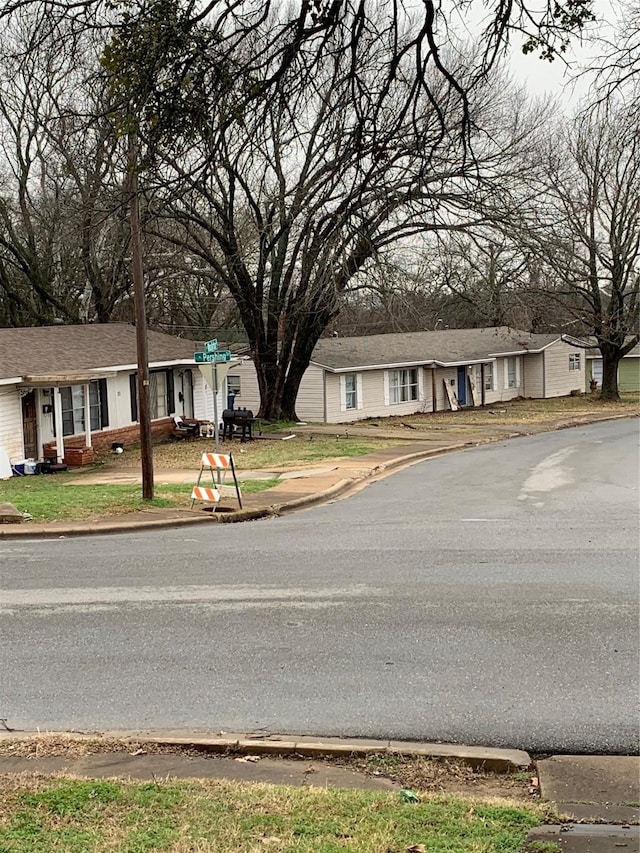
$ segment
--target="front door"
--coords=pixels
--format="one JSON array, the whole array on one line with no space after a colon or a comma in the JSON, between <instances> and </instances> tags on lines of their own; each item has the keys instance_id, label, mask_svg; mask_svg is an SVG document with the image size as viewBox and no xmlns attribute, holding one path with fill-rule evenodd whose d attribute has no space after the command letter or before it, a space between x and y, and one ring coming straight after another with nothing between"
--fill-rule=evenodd
<instances>
[{"instance_id":1,"label":"front door","mask_svg":"<svg viewBox=\"0 0 640 853\"><path fill-rule=\"evenodd\" d=\"M193 384L193 379L191 370L185 370L182 374L182 384L180 401L182 404L182 414L184 418L193 419L194 415Z\"/></svg>"},{"instance_id":2,"label":"front door","mask_svg":"<svg viewBox=\"0 0 640 853\"><path fill-rule=\"evenodd\" d=\"M25 458L30 459L38 459L37 446L37 426L36 403L35 391L32 390L22 397L22 411L23 427L24 449Z\"/></svg>"},{"instance_id":3,"label":"front door","mask_svg":"<svg viewBox=\"0 0 640 853\"><path fill-rule=\"evenodd\" d=\"M457 368L457 395L460 406L466 406L467 390L466 384L467 382L467 374L466 367L462 366Z\"/></svg>"}]
</instances>

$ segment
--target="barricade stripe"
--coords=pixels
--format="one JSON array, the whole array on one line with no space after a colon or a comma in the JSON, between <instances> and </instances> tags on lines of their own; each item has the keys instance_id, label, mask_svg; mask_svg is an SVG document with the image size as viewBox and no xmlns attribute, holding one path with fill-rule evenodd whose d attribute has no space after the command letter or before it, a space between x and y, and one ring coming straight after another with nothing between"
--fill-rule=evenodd
<instances>
[{"instance_id":1,"label":"barricade stripe","mask_svg":"<svg viewBox=\"0 0 640 853\"><path fill-rule=\"evenodd\" d=\"M231 466L231 457L227 455L211 453L204 453L202 456L202 467L221 469L229 469Z\"/></svg>"},{"instance_id":2,"label":"barricade stripe","mask_svg":"<svg viewBox=\"0 0 640 853\"><path fill-rule=\"evenodd\" d=\"M220 493L218 489L198 486L194 486L191 495L192 500L199 500L216 503L220 500Z\"/></svg>"}]
</instances>

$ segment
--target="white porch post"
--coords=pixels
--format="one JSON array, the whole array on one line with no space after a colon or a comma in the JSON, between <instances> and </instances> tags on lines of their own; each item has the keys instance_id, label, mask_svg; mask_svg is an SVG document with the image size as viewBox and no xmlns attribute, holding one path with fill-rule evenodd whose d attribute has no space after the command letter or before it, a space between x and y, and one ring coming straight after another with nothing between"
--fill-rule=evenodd
<instances>
[{"instance_id":1,"label":"white porch post","mask_svg":"<svg viewBox=\"0 0 640 853\"><path fill-rule=\"evenodd\" d=\"M85 434L85 445L88 449L92 446L90 417L90 407L89 384L87 383L83 385L84 399L84 412Z\"/></svg>"},{"instance_id":2,"label":"white porch post","mask_svg":"<svg viewBox=\"0 0 640 853\"><path fill-rule=\"evenodd\" d=\"M56 461L59 463L63 462L64 456L63 426L62 407L60 389L56 386L53 390L54 400L55 421L56 433Z\"/></svg>"},{"instance_id":3,"label":"white porch post","mask_svg":"<svg viewBox=\"0 0 640 853\"><path fill-rule=\"evenodd\" d=\"M43 421L42 414L43 396L42 389L35 389L36 411L36 461L43 461L43 446L42 442L43 430Z\"/></svg>"}]
</instances>

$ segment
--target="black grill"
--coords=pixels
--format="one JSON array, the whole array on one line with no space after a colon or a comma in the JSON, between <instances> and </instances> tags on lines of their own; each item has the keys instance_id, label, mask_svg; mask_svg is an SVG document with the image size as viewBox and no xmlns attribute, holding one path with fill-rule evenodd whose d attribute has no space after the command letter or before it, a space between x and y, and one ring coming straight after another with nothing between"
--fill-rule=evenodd
<instances>
[{"instance_id":1,"label":"black grill","mask_svg":"<svg viewBox=\"0 0 640 853\"><path fill-rule=\"evenodd\" d=\"M234 434L240 434L241 441L252 440L252 427L256 420L252 411L245 408L237 409L225 409L222 414L223 426L223 438L233 439Z\"/></svg>"}]
</instances>

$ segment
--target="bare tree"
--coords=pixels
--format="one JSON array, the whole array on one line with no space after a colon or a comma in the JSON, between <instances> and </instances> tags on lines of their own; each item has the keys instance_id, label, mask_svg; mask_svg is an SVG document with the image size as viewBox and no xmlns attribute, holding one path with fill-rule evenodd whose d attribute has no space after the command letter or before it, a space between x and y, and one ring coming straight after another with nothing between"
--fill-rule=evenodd
<instances>
[{"instance_id":1,"label":"bare tree","mask_svg":"<svg viewBox=\"0 0 640 853\"><path fill-rule=\"evenodd\" d=\"M64 60L57 45L47 41L28 51L32 24L28 13L13 18L0 43L0 144L3 179L0 191L0 289L6 322L13 325L47 322L56 316L72 322L105 321L113 317L130 286L124 261L128 248L123 186L124 174L117 141L102 107L104 87L93 81L98 56L88 43L78 47L73 62Z\"/></svg>"},{"instance_id":2,"label":"bare tree","mask_svg":"<svg viewBox=\"0 0 640 853\"><path fill-rule=\"evenodd\" d=\"M640 121L640 99L638 95L640 88L640 0L624 0L613 7L617 11L618 16L610 35L602 34L596 40L596 47L600 51L588 72L592 74L595 70L595 86L598 104L613 98L619 100L626 97L627 107L635 117L635 121Z\"/></svg>"},{"instance_id":3,"label":"bare tree","mask_svg":"<svg viewBox=\"0 0 640 853\"><path fill-rule=\"evenodd\" d=\"M618 399L617 371L619 360L639 342L640 280L640 129L631 112L623 105L614 108L609 105L596 111L579 114L563 135L559 131L548 154L548 171L541 197L537 229L531 232L535 236L540 257L552 267L564 284L562 295L577 302L576 315L595 338L603 356L602 398Z\"/></svg>"}]
</instances>

